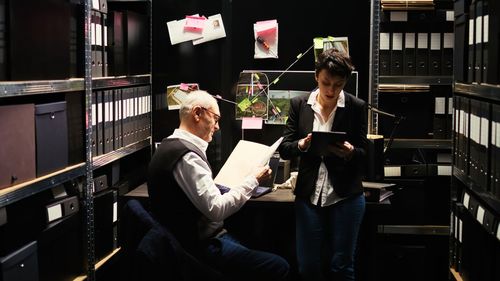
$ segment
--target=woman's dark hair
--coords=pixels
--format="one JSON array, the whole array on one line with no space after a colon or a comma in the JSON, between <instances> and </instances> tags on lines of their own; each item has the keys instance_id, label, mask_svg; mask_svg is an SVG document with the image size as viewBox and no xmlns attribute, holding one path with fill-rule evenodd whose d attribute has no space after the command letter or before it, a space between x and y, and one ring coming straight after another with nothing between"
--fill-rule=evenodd
<instances>
[{"instance_id":1,"label":"woman's dark hair","mask_svg":"<svg viewBox=\"0 0 500 281\"><path fill-rule=\"evenodd\" d=\"M321 70L325 69L330 75L334 76L338 76L342 77L346 79L350 77L351 72L355 69L353 64L349 55L334 48L323 51L323 52L319 54L318 59L315 65L315 72L317 76Z\"/></svg>"}]
</instances>

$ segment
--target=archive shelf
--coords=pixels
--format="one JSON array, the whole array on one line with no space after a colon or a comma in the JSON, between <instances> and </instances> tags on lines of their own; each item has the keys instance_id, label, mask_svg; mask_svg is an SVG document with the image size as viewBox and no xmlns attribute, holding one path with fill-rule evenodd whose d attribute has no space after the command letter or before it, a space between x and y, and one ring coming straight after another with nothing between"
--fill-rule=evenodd
<instances>
[{"instance_id":1,"label":"archive shelf","mask_svg":"<svg viewBox=\"0 0 500 281\"><path fill-rule=\"evenodd\" d=\"M4 207L8 205L58 185L72 180L82 176L85 174L85 163L79 163L81 164L74 165L29 181L0 190L0 208Z\"/></svg>"},{"instance_id":2,"label":"archive shelf","mask_svg":"<svg viewBox=\"0 0 500 281\"><path fill-rule=\"evenodd\" d=\"M453 76L379 76L379 84L417 84L438 85L451 85L453 82Z\"/></svg>"},{"instance_id":3,"label":"archive shelf","mask_svg":"<svg viewBox=\"0 0 500 281\"><path fill-rule=\"evenodd\" d=\"M92 91L96 90L125 88L139 86L148 86L152 84L150 63L151 59L151 11L152 5L150 0L142 1L85 0L83 1L67 1L71 7L71 13L60 15L70 17L72 23L79 22L71 27L70 33L71 39L70 46L74 61L64 61L63 64L71 64L72 69L52 77L59 78L72 77L65 79L38 80L30 79L19 81L0 81L0 103L12 105L27 103L37 104L56 101L68 101L67 106L72 109L68 115L68 124L72 129L68 137L71 141L69 166L50 173L15 185L5 187L0 190L0 208L6 207L9 219L6 223L20 224L10 212L10 204L18 202L23 204L30 200L24 200L43 192L47 192L54 187L68 183L77 184L81 192L78 196L81 203L80 209L82 218L80 226L84 240L81 246L85 256L80 261L83 271L79 272L81 280L95 280L95 271L111 257L121 252L119 246L106 258L96 262L94 234L94 209L93 176L99 173L99 168L114 162L121 161L128 156L151 148L151 136L147 138L97 157L92 158L91 147L93 133L91 124L92 116ZM91 40L91 36L99 33L94 28L96 24L94 16L98 12L102 17L101 25L108 26L103 15L119 11L125 14L139 14L144 21L140 21L141 26L145 26L149 29L147 34L149 41L140 41L148 46L148 53L143 62L150 62L147 71L130 70L135 64L126 65L128 75L118 76L93 77L92 69L92 52L97 44ZM9 24L10 8L2 3L2 23ZM2 50L9 52L10 41L8 37L2 36ZM103 53L111 50L112 45L101 44ZM0 35L11 32L14 27L6 26ZM8 73L12 65L2 64ZM103 11L101 4L108 7ZM103 27L101 35L107 30ZM132 54L129 58L138 58ZM51 68L41 70L49 72ZM3 79L10 79L7 74ZM99 3L97 9L94 3ZM32 30L37 28L28 26ZM38 75L43 78L49 76Z\"/></svg>"},{"instance_id":4,"label":"archive shelf","mask_svg":"<svg viewBox=\"0 0 500 281\"><path fill-rule=\"evenodd\" d=\"M472 192L474 196L479 198L485 203L487 207L494 211L497 218L500 217L500 201L492 196L492 195L486 192L481 188L478 185L474 179L464 174L459 168L453 167L453 176L457 179L466 187L468 191Z\"/></svg>"},{"instance_id":5,"label":"archive shelf","mask_svg":"<svg viewBox=\"0 0 500 281\"><path fill-rule=\"evenodd\" d=\"M454 92L463 95L469 96L473 98L487 99L493 102L500 102L500 85L483 84L476 84L454 83Z\"/></svg>"},{"instance_id":6,"label":"archive shelf","mask_svg":"<svg viewBox=\"0 0 500 281\"><path fill-rule=\"evenodd\" d=\"M82 91L84 88L84 78L73 78L75 79L61 80L49 80L27 81L0 81L0 98L21 96L26 95L43 94L58 93L63 92L78 91Z\"/></svg>"},{"instance_id":7,"label":"archive shelf","mask_svg":"<svg viewBox=\"0 0 500 281\"><path fill-rule=\"evenodd\" d=\"M497 186L498 178L498 106L500 102L500 85L494 83L498 82L497 64L495 60L498 56L498 31L491 27L498 27L498 2L490 0L475 0L471 1L455 1L455 27L457 38L455 45L459 51L455 55L456 68L453 86L454 110L453 154L454 160L452 171L451 192L452 204L450 210L455 231L450 237L453 247L450 252L450 272L454 279L460 281L497 280L500 275L498 268L500 241L500 229L498 224L500 217L500 197ZM474 38L473 44L463 43L462 38ZM487 60L483 55L490 54ZM490 37L489 42L482 39ZM487 21L488 16L492 21Z\"/></svg>"},{"instance_id":8,"label":"archive shelf","mask_svg":"<svg viewBox=\"0 0 500 281\"><path fill-rule=\"evenodd\" d=\"M436 17L443 25L430 25L435 14L449 14L453 8L453 1L426 1L426 6L416 6L410 1L395 1L371 0L370 67L369 103L378 110L387 112L395 117L387 116L370 110L368 118L369 134L384 135L384 147L390 146L384 156L384 169L386 180L401 185L398 190L402 208L401 213L406 212L413 215L401 218L401 224L393 228L389 227L380 236L393 238L395 234L402 240L396 243L388 239L387 246L394 247L413 245L414 241L428 235L433 237L438 249L436 255L439 264L447 264L447 237L449 233L448 214L446 209L450 185L446 184L451 174L451 164L446 161L452 150L452 142L449 129L452 118L449 106L452 94L453 78L448 67L449 56L445 58L441 55L437 61L440 68L434 67L431 72L431 60L427 52L425 61L420 51L420 62L417 55L417 49L430 50L432 33L439 33L440 42L444 42L445 33L453 33L450 20ZM447 277L448 269L431 271L428 275L438 279ZM419 47L419 34L425 34L427 48ZM450 167L445 173L438 173L441 166ZM426 199L418 205L412 205L412 200ZM411 218L424 213L416 221ZM420 255L415 251L409 258ZM391 18L395 15L401 16L400 19ZM426 62L426 69L422 65L422 61ZM391 175L392 169L399 171ZM408 173L414 170L418 173ZM425 204L426 208L419 209Z\"/></svg>"},{"instance_id":9,"label":"archive shelf","mask_svg":"<svg viewBox=\"0 0 500 281\"><path fill-rule=\"evenodd\" d=\"M401 148L422 149L452 149L452 141L449 139L394 139L391 145L391 148Z\"/></svg>"},{"instance_id":10,"label":"archive shelf","mask_svg":"<svg viewBox=\"0 0 500 281\"><path fill-rule=\"evenodd\" d=\"M146 148L150 148L151 138L145 139L121 148L106 154L94 157L92 163L92 168L93 170L97 169L122 158L129 155Z\"/></svg>"},{"instance_id":11,"label":"archive shelf","mask_svg":"<svg viewBox=\"0 0 500 281\"><path fill-rule=\"evenodd\" d=\"M142 85L147 85L151 84L151 74L145 74L143 75L120 76L116 77L103 77L93 78L92 83L92 88L93 90L97 89L110 88L124 87Z\"/></svg>"}]
</instances>

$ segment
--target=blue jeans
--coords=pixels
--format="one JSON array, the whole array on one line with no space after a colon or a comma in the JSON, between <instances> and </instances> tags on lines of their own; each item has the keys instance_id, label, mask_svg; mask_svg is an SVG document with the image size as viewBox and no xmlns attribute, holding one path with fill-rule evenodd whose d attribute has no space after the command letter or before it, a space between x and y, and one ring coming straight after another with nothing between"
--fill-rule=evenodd
<instances>
[{"instance_id":1,"label":"blue jeans","mask_svg":"<svg viewBox=\"0 0 500 281\"><path fill-rule=\"evenodd\" d=\"M295 201L296 221L296 243L299 272L304 281L345 280L355 280L354 267L354 258L359 230L361 225L365 210L365 199L362 194L325 207L318 207L311 204L309 200L304 200L297 197Z\"/></svg>"},{"instance_id":2,"label":"blue jeans","mask_svg":"<svg viewBox=\"0 0 500 281\"><path fill-rule=\"evenodd\" d=\"M261 251L248 249L227 233L217 238L211 239L208 244L203 253L208 263L229 278L227 280L250 280L254 281L269 280L284 280L288 276L289 266L288 262L280 256L270 253Z\"/></svg>"}]
</instances>

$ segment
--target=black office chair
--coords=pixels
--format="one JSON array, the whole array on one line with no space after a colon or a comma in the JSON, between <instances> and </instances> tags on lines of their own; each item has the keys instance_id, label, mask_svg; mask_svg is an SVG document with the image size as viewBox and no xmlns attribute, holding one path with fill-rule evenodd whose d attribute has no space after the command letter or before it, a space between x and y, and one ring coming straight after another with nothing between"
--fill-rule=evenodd
<instances>
[{"instance_id":1,"label":"black office chair","mask_svg":"<svg viewBox=\"0 0 500 281\"><path fill-rule=\"evenodd\" d=\"M171 232L165 227L156 222L149 212L145 210L141 203L135 199L130 199L125 205L121 220L127 220L127 224L124 228L129 230L129 233L125 234L123 244L126 249L125 253L129 255L128 261L129 265L130 280L140 280L144 281L153 280L157 280L160 275L162 280L225 280L222 274L199 260L187 252L183 248Z\"/></svg>"}]
</instances>

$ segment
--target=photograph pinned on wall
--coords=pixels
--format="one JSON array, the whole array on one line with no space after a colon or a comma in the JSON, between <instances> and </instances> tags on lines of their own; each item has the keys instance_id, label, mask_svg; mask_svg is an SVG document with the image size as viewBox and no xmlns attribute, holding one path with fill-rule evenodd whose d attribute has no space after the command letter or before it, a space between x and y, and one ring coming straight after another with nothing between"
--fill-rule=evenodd
<instances>
[{"instance_id":1,"label":"photograph pinned on wall","mask_svg":"<svg viewBox=\"0 0 500 281\"><path fill-rule=\"evenodd\" d=\"M190 92L199 89L199 87L198 83L182 83L180 84L167 86L167 105L169 110L177 110L181 107L180 106Z\"/></svg>"},{"instance_id":2,"label":"photograph pinned on wall","mask_svg":"<svg viewBox=\"0 0 500 281\"><path fill-rule=\"evenodd\" d=\"M193 41L193 45L196 45L210 41L226 37L226 34L221 14L217 14L215 15L209 16L205 23L205 27L203 28L202 37Z\"/></svg>"},{"instance_id":3,"label":"photograph pinned on wall","mask_svg":"<svg viewBox=\"0 0 500 281\"><path fill-rule=\"evenodd\" d=\"M311 93L309 91L289 90L269 90L268 114L268 118L265 122L266 124L277 125L285 125L287 121L288 117L290 103L290 99L297 96L307 96Z\"/></svg>"},{"instance_id":4,"label":"photograph pinned on wall","mask_svg":"<svg viewBox=\"0 0 500 281\"><path fill-rule=\"evenodd\" d=\"M240 77L236 89L236 93L235 102L238 104L235 108L236 112L235 113L236 120L240 120L244 117L259 117L267 121L268 114L267 110L268 106L268 89L269 81L267 75L257 72L248 72L246 73L240 73Z\"/></svg>"},{"instance_id":5,"label":"photograph pinned on wall","mask_svg":"<svg viewBox=\"0 0 500 281\"><path fill-rule=\"evenodd\" d=\"M317 37L313 38L314 46L314 52L315 62L317 62L318 56L321 53L325 50L331 49L333 48L346 53L349 55L349 50L348 37L337 37L329 36L327 37Z\"/></svg>"},{"instance_id":6,"label":"photograph pinned on wall","mask_svg":"<svg viewBox=\"0 0 500 281\"><path fill-rule=\"evenodd\" d=\"M278 58L278 25L277 20L267 20L265 21L259 21L254 24L254 40L255 38L254 57L255 59L272 58Z\"/></svg>"}]
</instances>

